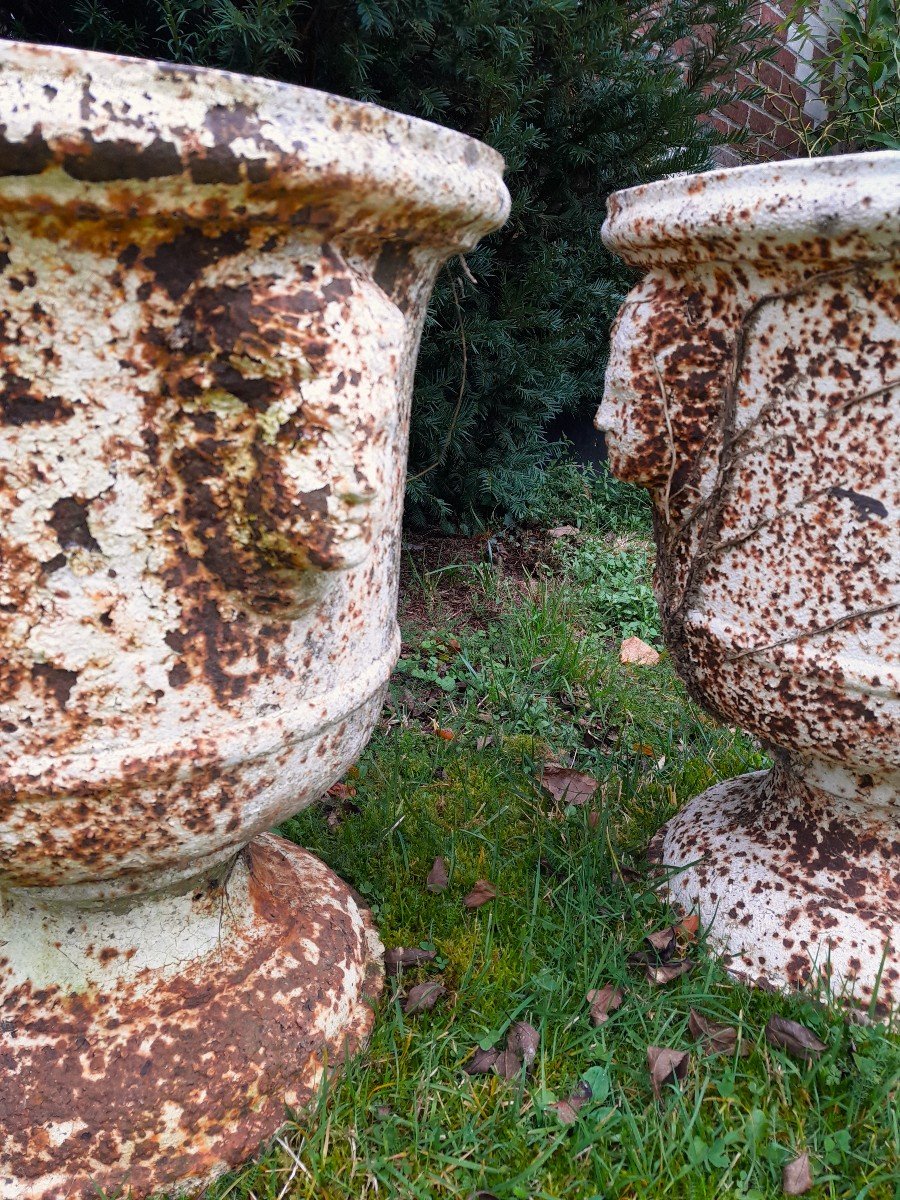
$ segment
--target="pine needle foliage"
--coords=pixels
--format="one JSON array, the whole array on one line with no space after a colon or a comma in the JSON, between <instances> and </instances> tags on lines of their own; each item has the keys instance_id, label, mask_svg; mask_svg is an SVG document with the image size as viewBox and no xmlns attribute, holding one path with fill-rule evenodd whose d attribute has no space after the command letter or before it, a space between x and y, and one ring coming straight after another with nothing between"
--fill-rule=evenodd
<instances>
[{"instance_id":1,"label":"pine needle foliage","mask_svg":"<svg viewBox=\"0 0 900 1200\"><path fill-rule=\"evenodd\" d=\"M257 73L374 102L459 129L491 144L505 156L514 209L506 227L442 272L430 310L417 371L407 510L413 520L470 530L488 523L521 521L531 513L549 454L546 425L563 410L590 417L601 395L611 320L634 279L602 246L600 231L609 192L677 172L704 169L720 136L701 118L718 105L749 93L734 84L735 72L773 51L768 32L751 18L752 0L533 0L75 0L19 0L20 12L5 19L6 34Z\"/></svg>"}]
</instances>

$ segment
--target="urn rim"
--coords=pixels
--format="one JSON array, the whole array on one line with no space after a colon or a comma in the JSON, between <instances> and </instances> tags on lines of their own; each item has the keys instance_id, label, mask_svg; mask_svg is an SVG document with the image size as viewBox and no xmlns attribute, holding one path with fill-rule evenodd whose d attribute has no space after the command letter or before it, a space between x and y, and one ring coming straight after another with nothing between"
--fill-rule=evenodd
<instances>
[{"instance_id":1,"label":"urn rim","mask_svg":"<svg viewBox=\"0 0 900 1200\"><path fill-rule=\"evenodd\" d=\"M606 246L629 263L638 266L715 261L757 260L778 267L792 261L888 259L900 251L900 151L884 150L862 153L780 161L677 175L611 194L601 236Z\"/></svg>"},{"instance_id":2,"label":"urn rim","mask_svg":"<svg viewBox=\"0 0 900 1200\"><path fill-rule=\"evenodd\" d=\"M372 104L297 85L229 71L73 48L0 39L0 168L5 206L29 199L46 183L49 204L90 201L100 215L127 210L130 190L138 196L141 214L212 219L226 215L306 223L333 234L343 224L359 237L398 238L439 247L446 253L470 247L505 221L511 204L503 179L504 159L497 151L464 133Z\"/></svg>"}]
</instances>

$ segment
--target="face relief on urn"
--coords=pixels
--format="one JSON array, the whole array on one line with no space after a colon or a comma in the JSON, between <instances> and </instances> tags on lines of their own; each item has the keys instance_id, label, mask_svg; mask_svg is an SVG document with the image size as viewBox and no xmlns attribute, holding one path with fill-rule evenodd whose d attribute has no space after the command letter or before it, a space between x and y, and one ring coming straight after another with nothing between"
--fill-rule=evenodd
<instances>
[{"instance_id":1,"label":"face relief on urn","mask_svg":"<svg viewBox=\"0 0 900 1200\"><path fill-rule=\"evenodd\" d=\"M751 730L773 755L774 769L719 784L691 802L654 840L650 855L673 869L669 892L683 907L698 908L736 972L788 987L823 978L835 993L882 1011L900 1003L900 506L900 153L887 152L746 168L668 180L612 196L603 234L608 247L647 272L624 304L615 329L599 426L606 430L612 470L652 492L658 553L657 591L667 644L690 693L722 720Z\"/></svg>"},{"instance_id":2,"label":"face relief on urn","mask_svg":"<svg viewBox=\"0 0 900 1200\"><path fill-rule=\"evenodd\" d=\"M502 223L509 206L499 155L460 134L335 97L241 76L6 42L0 46L0 693L0 1200L36 1200L196 1188L255 1151L316 1088L326 1058L333 1065L368 1034L380 981L380 946L369 916L323 863L265 831L319 797L352 763L370 735L398 649L395 601L412 376L425 306L439 265Z\"/></svg>"}]
</instances>

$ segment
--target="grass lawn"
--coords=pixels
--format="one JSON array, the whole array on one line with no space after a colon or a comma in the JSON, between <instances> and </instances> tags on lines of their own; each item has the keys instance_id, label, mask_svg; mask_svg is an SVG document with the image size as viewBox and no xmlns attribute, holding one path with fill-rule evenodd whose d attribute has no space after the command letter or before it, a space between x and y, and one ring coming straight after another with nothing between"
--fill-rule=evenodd
<instances>
[{"instance_id":1,"label":"grass lawn","mask_svg":"<svg viewBox=\"0 0 900 1200\"><path fill-rule=\"evenodd\" d=\"M745 734L719 726L687 699L665 656L657 667L620 666L618 643L632 633L662 649L650 583L649 515L641 497L611 480L559 468L546 498L543 529L473 540L410 540L401 606L405 650L381 725L341 794L289 821L282 832L317 853L368 900L386 945L436 950L435 960L388 979L371 1043L261 1161L223 1180L210 1193L212 1200L372 1197L460 1198L769 1197L781 1195L783 1166L807 1151L814 1183L810 1197L900 1198L900 1040L896 1031L853 1024L814 996L780 996L736 985L699 939L681 938L695 968L661 987L628 957L646 947L643 938L678 919L658 898L642 856L652 832L687 799L714 782L765 765L765 757ZM469 1075L463 1069L476 1048L501 1047L513 1021L527 1021L540 1032L540 1048L528 1076ZM804 1023L827 1047L809 1064L767 1044L763 1030L772 1013ZM553 799L539 784L548 760L585 772L599 783L592 798L580 806ZM690 1009L739 1030L738 1049L715 1057L705 1055L688 1031ZM691 1051L684 1079L653 1094L647 1060L648 1045ZM593 1026L585 993L608 984L622 988L625 1000L604 1024ZM433 979L447 990L431 1010L405 1016L402 1004L411 987ZM471 911L462 902L479 879L495 885L496 898ZM449 885L436 895L424 886L436 855L446 861ZM574 1094L582 1103L568 1125L555 1104ZM561 524L578 528L575 533L546 533Z\"/></svg>"}]
</instances>

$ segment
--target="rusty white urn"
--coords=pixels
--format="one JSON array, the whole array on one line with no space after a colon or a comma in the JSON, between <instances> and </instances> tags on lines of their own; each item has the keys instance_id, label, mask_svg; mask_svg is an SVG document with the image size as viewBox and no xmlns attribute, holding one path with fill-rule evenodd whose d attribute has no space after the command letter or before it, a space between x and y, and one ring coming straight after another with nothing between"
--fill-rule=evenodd
<instances>
[{"instance_id":1,"label":"rusty white urn","mask_svg":"<svg viewBox=\"0 0 900 1200\"><path fill-rule=\"evenodd\" d=\"M399 537L412 375L426 302L439 264L501 224L509 208L499 155L465 136L370 106L257 79L72 51L5 43L0 50L0 654L0 1198L30 1200L195 1188L252 1153L316 1087L326 1059L332 1065L367 1035L380 982L380 945L367 913L322 862L264 831L317 798L354 761L370 734L399 645L395 616Z\"/></svg>"},{"instance_id":2,"label":"rusty white urn","mask_svg":"<svg viewBox=\"0 0 900 1200\"><path fill-rule=\"evenodd\" d=\"M612 196L603 234L607 246L646 274L624 303L616 324L599 427L606 430L611 466L618 475L651 490L658 553L657 591L667 644L690 693L720 719L752 731L773 754L774 768L715 785L668 822L651 846L651 855L672 869L669 892L684 908L698 908L736 973L783 987L825 977L834 992L883 1010L900 1002L900 265L900 153L883 152L676 177Z\"/></svg>"}]
</instances>

